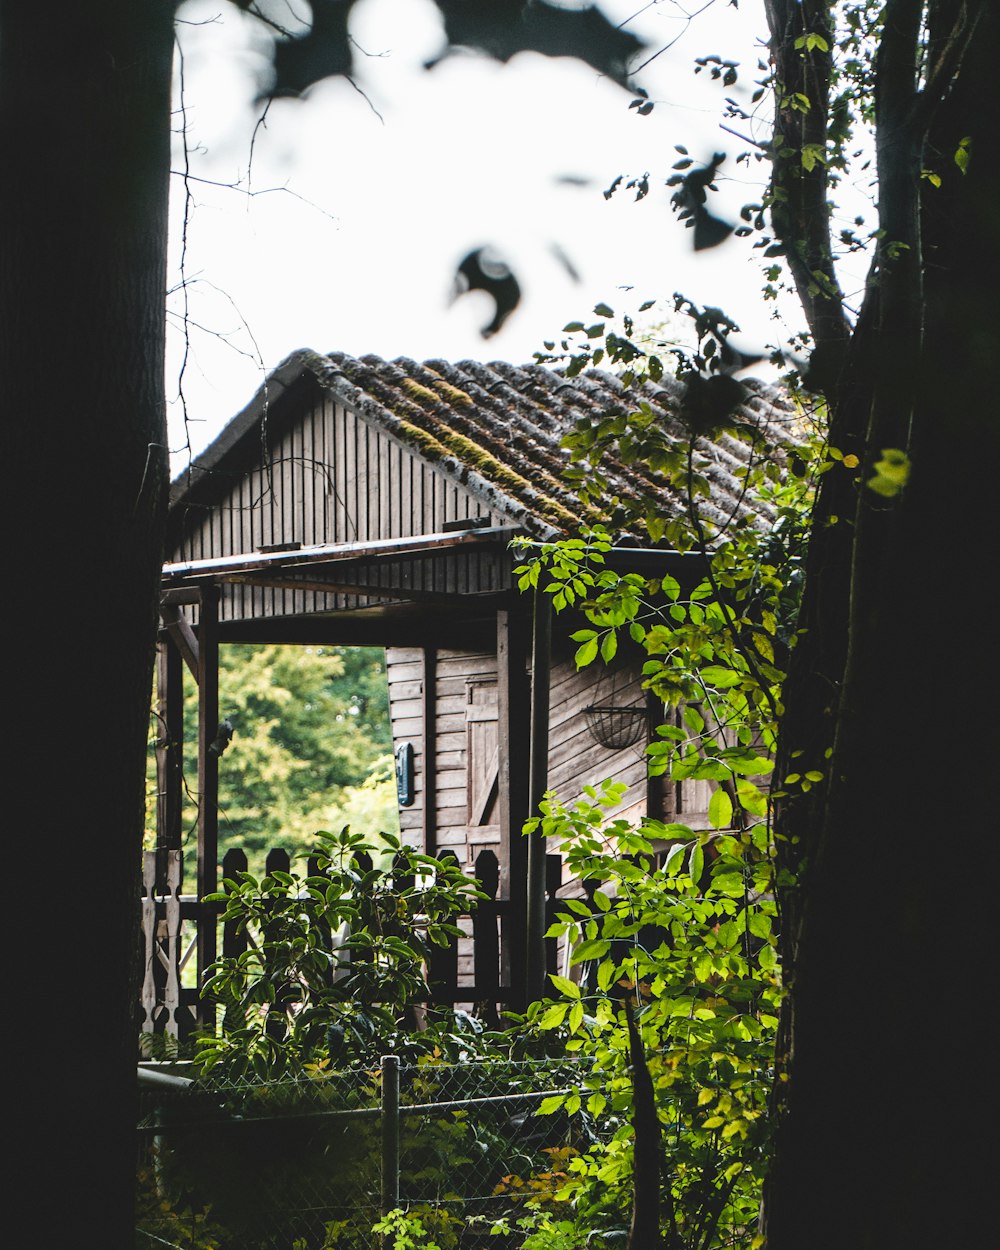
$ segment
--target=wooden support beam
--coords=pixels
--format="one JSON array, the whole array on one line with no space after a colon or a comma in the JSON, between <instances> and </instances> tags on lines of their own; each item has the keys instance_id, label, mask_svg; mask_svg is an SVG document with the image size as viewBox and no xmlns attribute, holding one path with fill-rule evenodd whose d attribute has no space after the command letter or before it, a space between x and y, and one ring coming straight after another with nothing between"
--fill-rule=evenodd
<instances>
[{"instance_id":1,"label":"wooden support beam","mask_svg":"<svg viewBox=\"0 0 1000 1250\"><path fill-rule=\"evenodd\" d=\"M199 676L199 648L198 639L186 618L176 604L161 602L160 614L165 629L196 680Z\"/></svg>"},{"instance_id":2,"label":"wooden support beam","mask_svg":"<svg viewBox=\"0 0 1000 1250\"><path fill-rule=\"evenodd\" d=\"M156 752L157 784L157 850L179 849L181 845L183 781L183 678L181 655L168 636L159 638L157 645L157 710L158 726Z\"/></svg>"},{"instance_id":3,"label":"wooden support beam","mask_svg":"<svg viewBox=\"0 0 1000 1250\"><path fill-rule=\"evenodd\" d=\"M162 605L182 606L187 605L197 605L200 601L200 594L197 587L188 587L186 588L170 588L161 590L160 601Z\"/></svg>"},{"instance_id":4,"label":"wooden support beam","mask_svg":"<svg viewBox=\"0 0 1000 1250\"><path fill-rule=\"evenodd\" d=\"M236 584L292 591L304 591L400 602L422 602L468 610L470 602L479 604L496 598L495 592L459 595L445 592L427 591L400 586L393 587L359 582L346 582L289 576L238 573L218 576L218 583Z\"/></svg>"},{"instance_id":5,"label":"wooden support beam","mask_svg":"<svg viewBox=\"0 0 1000 1250\"><path fill-rule=\"evenodd\" d=\"M504 926L501 959L503 980L511 986L513 1003L524 1005L524 978L526 922L527 848L521 829L528 813L530 757L529 727L530 703L527 664L529 641L527 624L523 614L502 610L497 615L498 721L498 802L500 821L500 880L499 897L510 902Z\"/></svg>"},{"instance_id":6,"label":"wooden support beam","mask_svg":"<svg viewBox=\"0 0 1000 1250\"><path fill-rule=\"evenodd\" d=\"M211 586L203 588L199 617L198 656L198 790L197 891L199 900L217 889L218 833L218 757L211 748L219 725L218 676L218 588ZM198 985L203 984L208 967L216 957L216 928L214 919L205 915L198 927L197 961ZM198 1022L208 1026L213 1022L205 1016Z\"/></svg>"},{"instance_id":7,"label":"wooden support beam","mask_svg":"<svg viewBox=\"0 0 1000 1250\"><path fill-rule=\"evenodd\" d=\"M673 820L676 809L676 803L673 797L673 788L666 775L650 775L648 768L650 757L647 757L646 804L646 814L650 819L664 821ZM664 722L664 702L649 689L646 693L647 723L647 744L656 740L655 728Z\"/></svg>"},{"instance_id":8,"label":"wooden support beam","mask_svg":"<svg viewBox=\"0 0 1000 1250\"><path fill-rule=\"evenodd\" d=\"M279 549L166 564L162 569L166 588L180 581L209 580L239 572L256 572L298 569L303 571L324 565L378 561L396 562L401 558L421 558L444 552L486 548L505 553L511 538L524 531L509 527L491 527L455 534L439 533L354 543L324 544L289 550L281 543Z\"/></svg>"},{"instance_id":9,"label":"wooden support beam","mask_svg":"<svg viewBox=\"0 0 1000 1250\"><path fill-rule=\"evenodd\" d=\"M551 672L551 596L536 591L533 599L531 669L529 816L537 815L548 784L550 684ZM546 984L546 957L544 936L546 929L546 837L540 830L527 836L525 972L526 1002L536 1001L544 996Z\"/></svg>"},{"instance_id":10,"label":"wooden support beam","mask_svg":"<svg viewBox=\"0 0 1000 1250\"><path fill-rule=\"evenodd\" d=\"M426 647L423 652L422 695L422 811L424 852L429 855L436 855L437 847L437 736L436 725L437 703L437 648Z\"/></svg>"}]
</instances>

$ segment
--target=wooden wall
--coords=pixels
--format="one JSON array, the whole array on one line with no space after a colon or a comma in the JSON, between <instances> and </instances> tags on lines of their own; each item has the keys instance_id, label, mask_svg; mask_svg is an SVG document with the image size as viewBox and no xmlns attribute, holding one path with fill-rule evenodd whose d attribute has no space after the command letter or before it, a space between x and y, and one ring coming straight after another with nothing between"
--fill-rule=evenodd
<instances>
[{"instance_id":1,"label":"wooden wall","mask_svg":"<svg viewBox=\"0 0 1000 1250\"><path fill-rule=\"evenodd\" d=\"M427 767L424 746L425 654L418 648L387 648L386 655L394 744L412 742L415 756L414 804L400 809L401 828L406 841L438 852L450 849L468 871L482 849L498 849L500 837L495 788L497 656L479 652L437 651L435 660L433 732L435 740L432 812L428 821L425 806ZM585 785L598 785L607 778L627 783L628 790L615 814L638 820L647 810L646 740L618 751L608 750L593 740L587 727L584 707L612 696L617 703L642 704L645 698L637 669L622 671L611 684L603 669L596 666L577 672L571 660L552 664L549 728L549 786L564 802L576 799ZM680 786L667 785L661 799L664 817L705 828L709 789L706 782L687 783Z\"/></svg>"},{"instance_id":2,"label":"wooden wall","mask_svg":"<svg viewBox=\"0 0 1000 1250\"><path fill-rule=\"evenodd\" d=\"M296 542L302 545L350 543L417 536L440 531L446 522L483 516L496 526L507 522L465 488L348 409L335 404L329 396L317 393L311 405L304 403L294 424L233 476L232 484L209 506L188 510L182 542L168 557L173 563L255 552L263 546ZM226 585L219 611L222 621L336 610L359 605L359 597ZM419 590L480 592L498 589L496 562L473 553L408 563L407 585ZM393 585L400 566L383 565L368 584Z\"/></svg>"}]
</instances>

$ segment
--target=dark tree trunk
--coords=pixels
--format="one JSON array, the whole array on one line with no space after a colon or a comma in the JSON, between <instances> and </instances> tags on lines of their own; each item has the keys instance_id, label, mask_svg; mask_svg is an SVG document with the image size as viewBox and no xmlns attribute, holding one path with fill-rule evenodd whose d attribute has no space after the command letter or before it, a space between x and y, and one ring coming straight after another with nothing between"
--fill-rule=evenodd
<instances>
[{"instance_id":1,"label":"dark tree trunk","mask_svg":"<svg viewBox=\"0 0 1000 1250\"><path fill-rule=\"evenodd\" d=\"M0 31L0 143L4 172L0 197L0 345L6 469L7 616L15 625L5 686L8 861L7 1015L8 1081L18 1113L7 1136L15 1161L13 1197L23 1235L51 1246L131 1247L133 1234L138 864L143 824L143 781L166 476L163 379L164 305L173 6L165 0L90 0L82 5L29 4L4 1Z\"/></svg>"},{"instance_id":2,"label":"dark tree trunk","mask_svg":"<svg viewBox=\"0 0 1000 1250\"><path fill-rule=\"evenodd\" d=\"M958 80L944 93L924 146L924 161L944 175L937 197L926 186L919 235L923 290L889 316L887 295L900 293L889 276L879 294L880 315L874 328L864 327L868 358L875 361L870 393L869 458L888 445L906 448L913 468L905 492L888 502L862 486L856 511L843 663L828 781L803 833L807 857L792 973L783 1106L766 1209L767 1250L874 1250L897 1245L913 1250L981 1244L993 1234L981 1130L989 1080L979 1062L987 908L983 831L996 820L991 758L996 748L993 596L996 476L1000 460L1000 422L996 420L995 363L1000 336L1000 304L985 278L1000 260L1000 150L989 107L999 15L989 6ZM809 684L791 679L785 691L790 725L809 718ZM959 174L952 155L970 133L974 155L967 176ZM947 34L958 30L960 4L935 6ZM922 346L911 348L914 318L921 323ZM905 141L894 155L911 160Z\"/></svg>"}]
</instances>

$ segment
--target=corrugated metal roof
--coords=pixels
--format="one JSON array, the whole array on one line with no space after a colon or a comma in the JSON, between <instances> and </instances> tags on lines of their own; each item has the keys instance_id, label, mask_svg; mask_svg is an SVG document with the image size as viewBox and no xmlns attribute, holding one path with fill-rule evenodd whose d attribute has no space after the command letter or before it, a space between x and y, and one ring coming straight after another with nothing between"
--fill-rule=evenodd
<instances>
[{"instance_id":1,"label":"corrugated metal roof","mask_svg":"<svg viewBox=\"0 0 1000 1250\"><path fill-rule=\"evenodd\" d=\"M384 360L371 354L357 359L338 351L324 356L304 350L287 358L254 400L174 484L173 504L182 502L200 476L217 472L237 445L258 426L269 404L307 373L336 400L439 468L531 532L547 537L579 528L582 507L562 475L571 458L561 441L579 420L596 421L612 413L634 411L643 400L662 418L664 429L683 443L690 437L678 418L684 387L673 378L628 388L610 373L591 369L574 378L537 364L517 366L504 362ZM712 498L698 503L705 518L719 525L748 506L740 473L752 455L749 443L725 432L713 440L701 438L695 442L697 468L712 484ZM781 392L756 381L745 383L745 401L736 414L740 422L757 430L770 447L789 440L795 411ZM682 511L686 502L661 476L607 457L602 466L611 493L633 503L652 498L667 514ZM753 505L763 521L769 519L765 505Z\"/></svg>"}]
</instances>

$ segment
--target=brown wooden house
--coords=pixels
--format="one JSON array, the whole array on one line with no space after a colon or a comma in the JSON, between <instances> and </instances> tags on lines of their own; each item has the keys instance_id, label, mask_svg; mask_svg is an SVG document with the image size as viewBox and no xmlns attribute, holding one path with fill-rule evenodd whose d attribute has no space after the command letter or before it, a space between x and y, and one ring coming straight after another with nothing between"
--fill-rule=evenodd
<instances>
[{"instance_id":1,"label":"brown wooden house","mask_svg":"<svg viewBox=\"0 0 1000 1250\"><path fill-rule=\"evenodd\" d=\"M432 853L452 852L470 872L496 856L502 935L499 965L486 970L458 963L463 999L517 1002L541 989L545 897L562 887L558 863L520 833L523 821L546 788L574 798L582 787L613 776L629 785L621 810L700 824L709 800L704 782L670 787L647 777L644 754L650 717L636 659L575 671L568 626L516 589L510 540L518 534L543 540L575 532L585 517L561 474L569 458L560 441L575 422L633 408L638 397L609 375L593 371L571 379L541 366L376 359L300 351L272 373L253 401L174 483L162 593L158 853L147 865L147 1028L177 995L178 937L169 938L167 917L198 906L178 901L176 886L180 836L180 665L186 662L198 678L199 701L197 896L210 892L218 880L216 811L217 647L235 641L385 647L404 838ZM713 484L713 520L744 506L739 475L749 455L746 443L726 436L697 445L701 470ZM661 483L633 466L608 464L610 489L622 499L652 498L667 513L683 505ZM776 391L750 383L742 416L775 440L786 435L790 411ZM624 529L611 556L617 567L664 571L685 564L677 553L645 549ZM586 710L594 705L625 708L616 719L634 724L637 737L617 749L596 740ZM640 393L666 424L675 423L681 388L668 378ZM203 969L216 953L215 926L199 924L197 963Z\"/></svg>"}]
</instances>

